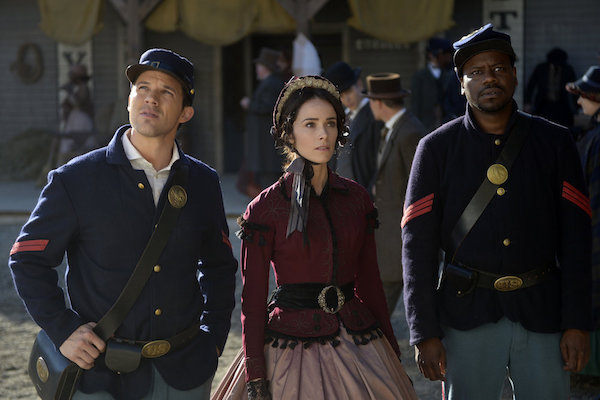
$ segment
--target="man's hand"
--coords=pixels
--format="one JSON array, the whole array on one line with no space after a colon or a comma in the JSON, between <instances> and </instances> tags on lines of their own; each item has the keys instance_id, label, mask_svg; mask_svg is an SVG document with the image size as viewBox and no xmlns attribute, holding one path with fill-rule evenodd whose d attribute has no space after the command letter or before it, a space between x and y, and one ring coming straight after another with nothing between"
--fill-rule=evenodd
<instances>
[{"instance_id":1,"label":"man's hand","mask_svg":"<svg viewBox=\"0 0 600 400\"><path fill-rule=\"evenodd\" d=\"M81 326L71 334L59 348L60 352L67 358L82 368L88 370L94 366L94 361L105 349L105 343L92 330L97 323L91 322Z\"/></svg>"},{"instance_id":2,"label":"man's hand","mask_svg":"<svg viewBox=\"0 0 600 400\"><path fill-rule=\"evenodd\" d=\"M415 347L415 360L419 369L423 376L433 381L439 380L444 381L446 372L446 352L440 338L431 338L419 343Z\"/></svg>"},{"instance_id":3,"label":"man's hand","mask_svg":"<svg viewBox=\"0 0 600 400\"><path fill-rule=\"evenodd\" d=\"M589 332L577 329L567 329L563 334L561 339L560 346L562 357L565 363L563 369L572 372L578 372L585 367L590 357L590 336Z\"/></svg>"}]
</instances>

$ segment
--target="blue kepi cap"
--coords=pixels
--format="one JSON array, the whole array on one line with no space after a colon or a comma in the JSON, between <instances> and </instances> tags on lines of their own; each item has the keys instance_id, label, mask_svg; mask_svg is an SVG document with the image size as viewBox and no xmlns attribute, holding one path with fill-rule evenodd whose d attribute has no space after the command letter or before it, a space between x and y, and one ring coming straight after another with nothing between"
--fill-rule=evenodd
<instances>
[{"instance_id":1,"label":"blue kepi cap","mask_svg":"<svg viewBox=\"0 0 600 400\"><path fill-rule=\"evenodd\" d=\"M178 80L182 84L184 91L191 103L194 97L194 66L188 59L170 50L157 48L146 50L141 56L138 64L129 65L126 70L127 77L133 85L141 73L145 71L152 70L164 72L169 74Z\"/></svg>"},{"instance_id":2,"label":"blue kepi cap","mask_svg":"<svg viewBox=\"0 0 600 400\"><path fill-rule=\"evenodd\" d=\"M479 53L487 51L497 51L506 54L511 58L511 62L514 63L516 56L511 44L511 40L509 35L494 30L492 24L488 24L475 31L463 37L459 40L453 43L453 48L455 49L454 58L454 63L457 69L458 75L462 75L462 69L465 63L472 57Z\"/></svg>"}]
</instances>

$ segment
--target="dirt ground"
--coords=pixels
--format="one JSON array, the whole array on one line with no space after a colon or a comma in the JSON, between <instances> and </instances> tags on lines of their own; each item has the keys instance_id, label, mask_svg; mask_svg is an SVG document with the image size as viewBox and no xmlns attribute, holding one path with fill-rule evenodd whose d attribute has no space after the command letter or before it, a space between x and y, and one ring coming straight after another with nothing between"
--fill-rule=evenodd
<instances>
[{"instance_id":1,"label":"dirt ground","mask_svg":"<svg viewBox=\"0 0 600 400\"><path fill-rule=\"evenodd\" d=\"M29 352L35 336L39 329L29 318L13 287L12 281L8 267L4 264L0 269L0 399L5 400L38 398L26 372ZM402 305L399 305L392 316L392 323L403 354L403 364L407 373L412 380L419 399L432 400L441 398L441 388L439 382L433 383L421 377L414 362L414 352L407 343L408 333ZM232 328L214 380L213 387L217 386L241 345L241 327L239 319L239 301L232 317ZM5 217L0 217L0 254L7 256L21 226L25 221L23 217ZM571 399L587 400L597 399L600 394L600 379L594 378L579 377L572 380L573 384ZM235 255L239 254L239 242L235 236L231 235ZM241 283L238 273L237 299L240 299ZM502 399L512 398L508 387ZM230 226L232 233L236 229L232 220Z\"/></svg>"}]
</instances>

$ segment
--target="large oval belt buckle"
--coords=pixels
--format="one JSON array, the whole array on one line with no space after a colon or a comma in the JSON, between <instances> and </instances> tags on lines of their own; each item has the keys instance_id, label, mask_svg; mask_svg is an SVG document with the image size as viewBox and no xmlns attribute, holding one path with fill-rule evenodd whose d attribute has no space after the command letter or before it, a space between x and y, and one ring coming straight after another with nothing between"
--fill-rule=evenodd
<instances>
[{"instance_id":1,"label":"large oval belt buckle","mask_svg":"<svg viewBox=\"0 0 600 400\"><path fill-rule=\"evenodd\" d=\"M490 182L496 185L499 185L505 182L508 178L508 171L504 165L500 164L493 164L488 168L487 173L487 177Z\"/></svg>"},{"instance_id":2,"label":"large oval belt buckle","mask_svg":"<svg viewBox=\"0 0 600 400\"><path fill-rule=\"evenodd\" d=\"M494 283L494 288L499 291L503 292L512 291L519 289L523 284L523 280L516 276L504 276L497 279Z\"/></svg>"},{"instance_id":3,"label":"large oval belt buckle","mask_svg":"<svg viewBox=\"0 0 600 400\"><path fill-rule=\"evenodd\" d=\"M143 357L148 358L155 358L160 357L168 353L171 347L170 343L166 340L156 340L147 343L143 346L141 352Z\"/></svg>"},{"instance_id":4,"label":"large oval belt buckle","mask_svg":"<svg viewBox=\"0 0 600 400\"><path fill-rule=\"evenodd\" d=\"M327 313L333 314L337 313L341 309L345 302L345 297L343 293L339 287L332 285L324 287L318 296L318 303L321 309ZM335 289L337 296L337 307L335 308L328 307L326 299L326 293L331 289Z\"/></svg>"}]
</instances>

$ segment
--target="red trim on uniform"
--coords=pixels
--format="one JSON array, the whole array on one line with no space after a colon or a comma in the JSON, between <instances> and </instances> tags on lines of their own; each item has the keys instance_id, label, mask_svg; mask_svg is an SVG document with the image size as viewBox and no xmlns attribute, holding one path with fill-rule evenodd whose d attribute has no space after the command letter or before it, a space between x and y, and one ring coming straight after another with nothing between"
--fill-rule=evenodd
<instances>
[{"instance_id":1,"label":"red trim on uniform","mask_svg":"<svg viewBox=\"0 0 600 400\"><path fill-rule=\"evenodd\" d=\"M11 249L10 254L11 255L15 254L19 252L28 251L44 251L50 241L45 239L41 239L39 240L32 240L17 242L15 242Z\"/></svg>"},{"instance_id":2,"label":"red trim on uniform","mask_svg":"<svg viewBox=\"0 0 600 400\"><path fill-rule=\"evenodd\" d=\"M231 248L232 248L231 242L230 241L224 231L222 231L222 238L223 242Z\"/></svg>"},{"instance_id":3,"label":"red trim on uniform","mask_svg":"<svg viewBox=\"0 0 600 400\"><path fill-rule=\"evenodd\" d=\"M583 210L587 214L591 217L592 213L589 198L582 193L576 188L572 185L565 181L564 180L563 185L562 197L571 202Z\"/></svg>"},{"instance_id":4,"label":"red trim on uniform","mask_svg":"<svg viewBox=\"0 0 600 400\"><path fill-rule=\"evenodd\" d=\"M426 196L421 199L416 201L404 210L404 214L401 223L401 229L411 220L416 217L428 213L432 210L434 195L433 193Z\"/></svg>"}]
</instances>

